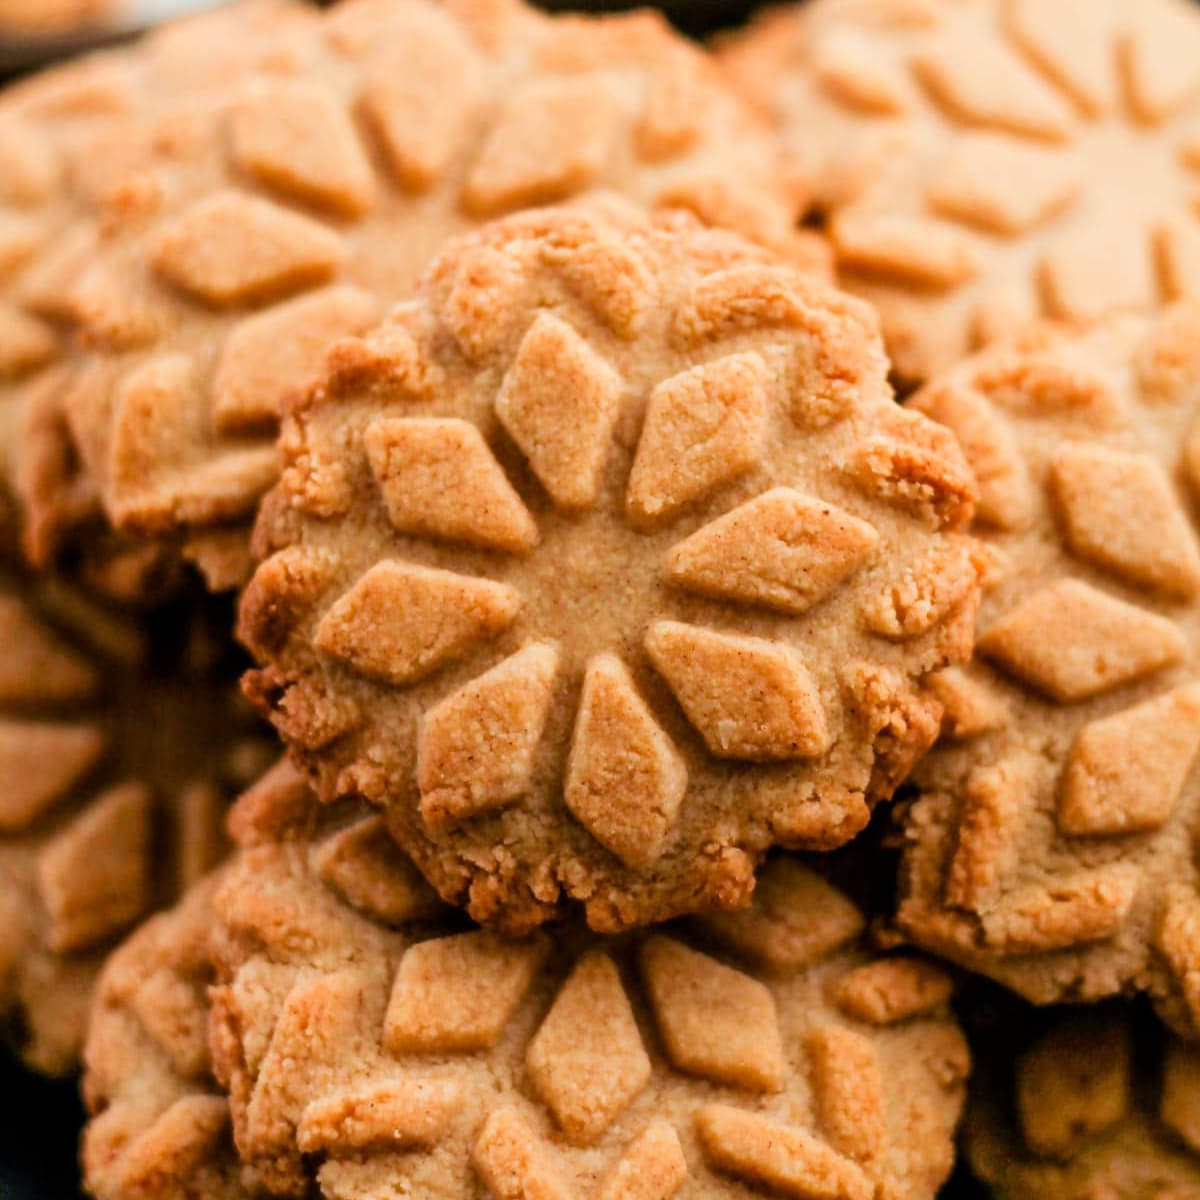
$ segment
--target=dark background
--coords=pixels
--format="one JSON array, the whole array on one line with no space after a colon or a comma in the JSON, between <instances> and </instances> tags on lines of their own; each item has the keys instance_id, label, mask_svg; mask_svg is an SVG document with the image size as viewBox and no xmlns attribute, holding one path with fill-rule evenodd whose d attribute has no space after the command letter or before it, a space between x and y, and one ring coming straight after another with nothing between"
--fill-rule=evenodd
<instances>
[{"instance_id":1,"label":"dark background","mask_svg":"<svg viewBox=\"0 0 1200 1200\"><path fill-rule=\"evenodd\" d=\"M0 1200L82 1200L77 1165L77 1140L84 1116L75 1081L51 1081L29 1074L4 1049L0 1048ZM685 33L698 37L743 23L758 5L752 0L660 0L657 6ZM14 76L47 51L6 46L0 39L0 81ZM613 11L640 6L618 0L541 0L541 6L553 10ZM986 1200L986 1192L960 1169L943 1191L943 1200ZM54 48L60 53L71 49L65 41Z\"/></svg>"}]
</instances>

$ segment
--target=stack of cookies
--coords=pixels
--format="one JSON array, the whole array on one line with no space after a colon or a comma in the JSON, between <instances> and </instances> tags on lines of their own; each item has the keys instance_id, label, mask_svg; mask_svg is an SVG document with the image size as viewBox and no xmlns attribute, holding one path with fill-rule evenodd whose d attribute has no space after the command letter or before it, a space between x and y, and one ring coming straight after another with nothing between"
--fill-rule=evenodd
<instances>
[{"instance_id":1,"label":"stack of cookies","mask_svg":"<svg viewBox=\"0 0 1200 1200\"><path fill-rule=\"evenodd\" d=\"M248 0L15 85L0 95L0 998L12 1047L38 1072L83 1076L83 1183L96 1200L322 1197L326 1200L935 1200L972 1173L1001 1197L1175 1200L1200 1194L1200 557L1200 149L1200 13L1183 0L820 0L768 13L705 52L651 14L545 16L514 0L342 0L324 12L285 0Z\"/></svg>"}]
</instances>

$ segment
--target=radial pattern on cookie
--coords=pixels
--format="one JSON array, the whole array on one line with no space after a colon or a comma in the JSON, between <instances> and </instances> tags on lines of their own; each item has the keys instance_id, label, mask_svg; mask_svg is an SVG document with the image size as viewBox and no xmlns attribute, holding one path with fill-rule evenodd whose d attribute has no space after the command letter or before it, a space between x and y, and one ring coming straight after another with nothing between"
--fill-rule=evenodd
<instances>
[{"instance_id":1,"label":"radial pattern on cookie","mask_svg":"<svg viewBox=\"0 0 1200 1200\"><path fill-rule=\"evenodd\" d=\"M91 352L88 365L58 400L58 414L108 522L138 538L172 536L220 588L242 581L249 521L276 473L272 440L283 405L313 380L330 340L366 331L409 284L445 239L505 212L606 187L641 205L676 204L769 243L783 244L824 272L826 255L814 238L792 231L798 199L778 168L772 141L703 57L652 15L548 18L518 3L352 0L321 16L299 6L256 58L252 53L254 10L225 17L226 40L239 45L241 21L248 23L245 62L214 81L206 42L196 48L200 79L150 93L137 119L122 123L114 168L120 188L107 190L97 243L75 269L58 275L57 310L79 324ZM603 380L598 394L578 395L578 421L594 433L571 462L543 463L531 447L530 462L585 496L594 452L605 442ZM518 442L548 420L576 420L547 412L537 396L521 394L504 413ZM41 328L17 313L7 343L22 361L42 355ZM67 498L47 482L33 515L60 516L60 539L71 534ZM543 340L527 349L533 363L560 335L549 314Z\"/></svg>"},{"instance_id":2,"label":"radial pattern on cookie","mask_svg":"<svg viewBox=\"0 0 1200 1200\"><path fill-rule=\"evenodd\" d=\"M285 424L285 475L258 528L264 562L243 600L241 632L264 666L249 686L330 796L356 791L381 807L398 837L438 887L487 922L517 930L547 918L562 899L584 900L596 925L623 926L698 907L735 906L747 895L756 859L774 842L831 847L854 835L932 735L937 715L916 684L968 648L981 564L959 530L973 491L955 446L932 424L893 405L869 313L740 240L677 217L657 223L590 205L511 218L445 252L410 303L366 338L334 349L328 376ZM489 304L495 278L512 293L504 306Z\"/></svg>"},{"instance_id":3,"label":"radial pattern on cookie","mask_svg":"<svg viewBox=\"0 0 1200 1200\"><path fill-rule=\"evenodd\" d=\"M972 1104L966 1123L966 1152L972 1168L1000 1200L1032 1200L1045 1196L1102 1194L1121 1198L1148 1197L1161 1200L1194 1192L1200 1184L1200 1125L1195 1092L1200 1080L1200 1057L1194 1047L1168 1036L1165 1043L1119 1006L1109 1005L1054 1014L1053 1025L1015 1060L1004 1065L1015 1076L1011 1090L992 1078L980 1084L980 1098ZM1000 1098L1013 1095L1011 1108Z\"/></svg>"},{"instance_id":4,"label":"radial pattern on cookie","mask_svg":"<svg viewBox=\"0 0 1200 1200\"><path fill-rule=\"evenodd\" d=\"M316 1194L337 1200L411 1191L456 1196L716 1200L759 1189L776 1196L875 1196L880 1189L905 1200L931 1199L948 1170L968 1062L964 1041L948 1014L949 979L935 967L908 956L874 960L858 943L863 918L849 901L798 861L772 863L763 881L781 914L758 908L692 927L603 940L575 925L511 943L413 911L385 923L377 909L356 907L319 871L319 847L341 820L362 821L344 812L304 824L301 838L246 848L219 884L213 945L219 984L211 993L215 1072L228 1092L238 1150L253 1179L280 1194ZM789 920L802 902L824 925L824 938L800 947Z\"/></svg>"},{"instance_id":5,"label":"radial pattern on cookie","mask_svg":"<svg viewBox=\"0 0 1200 1200\"><path fill-rule=\"evenodd\" d=\"M136 202L136 171L146 152L144 119L179 104L182 96L228 87L275 56L280 43L298 35L311 19L299 6L267 0L238 10L240 15L212 14L166 29L137 47L95 55L34 76L8 88L0 100L0 152L5 164L0 196L0 485L19 499L24 552L41 567L57 557L67 531L86 527L89 534L73 547L88 585L124 599L145 600L164 589L164 552L159 546L129 544L109 533L97 537L94 526L100 517L95 475L82 465L68 427L67 402L77 381L78 360L68 333L80 310L70 294L97 261L99 239L93 218L103 212L113 214ZM109 317L128 331L160 328L152 310L127 306ZM178 121L168 140L180 150Z\"/></svg>"},{"instance_id":6,"label":"radial pattern on cookie","mask_svg":"<svg viewBox=\"0 0 1200 1200\"><path fill-rule=\"evenodd\" d=\"M1041 1003L1147 989L1178 1030L1200 1031L1200 943L1191 931L1200 917L1195 832L1200 816L1200 782L1195 769L1200 743L1200 618L1193 458L1200 307L1186 301L1155 318L1116 317L1078 334L1044 326L968 361L918 392L911 405L957 431L981 486L979 533L996 551L998 577L982 603L977 664L941 675L934 686L948 713L947 738L917 772L924 795L909 813L899 921L912 938L966 961Z\"/></svg>"},{"instance_id":7,"label":"radial pattern on cookie","mask_svg":"<svg viewBox=\"0 0 1200 1200\"><path fill-rule=\"evenodd\" d=\"M178 677L166 680L149 665L165 648L126 614L118 615L54 580L23 584L0 573L0 985L0 1010L19 1052L34 1069L57 1075L76 1068L95 976L111 946L135 924L200 876L224 851L222 824L228 783L239 775L238 754L253 756L253 721L238 705L231 677L177 663Z\"/></svg>"},{"instance_id":8,"label":"radial pattern on cookie","mask_svg":"<svg viewBox=\"0 0 1200 1200\"><path fill-rule=\"evenodd\" d=\"M1040 314L1078 320L1128 308L1151 308L1200 290L1200 225L1193 207L1200 163L1195 132L1200 81L1200 15L1184 0L1067 0L1050 4L1040 0L819 1L766 16L727 43L723 55L733 81L770 116L827 226L846 286L878 304L898 373L912 383L951 366L965 351Z\"/></svg>"}]
</instances>

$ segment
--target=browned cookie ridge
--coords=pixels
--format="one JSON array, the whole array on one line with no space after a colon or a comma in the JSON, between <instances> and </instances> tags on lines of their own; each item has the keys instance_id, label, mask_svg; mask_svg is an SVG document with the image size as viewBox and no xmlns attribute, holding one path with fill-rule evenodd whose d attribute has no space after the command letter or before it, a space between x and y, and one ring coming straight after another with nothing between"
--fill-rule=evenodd
<instances>
[{"instance_id":1,"label":"browned cookie ridge","mask_svg":"<svg viewBox=\"0 0 1200 1200\"><path fill-rule=\"evenodd\" d=\"M30 1067L54 1075L76 1068L95 976L110 948L127 930L206 871L223 851L221 824L230 785L254 768L253 724L229 682L209 678L208 652L198 641L199 661L189 662L186 647L169 673L154 668L156 647L140 621L108 612L51 578L21 585L0 576L0 1021Z\"/></svg>"},{"instance_id":2,"label":"browned cookie ridge","mask_svg":"<svg viewBox=\"0 0 1200 1200\"><path fill-rule=\"evenodd\" d=\"M966 1122L965 1150L972 1169L988 1184L997 1200L1179 1200L1200 1194L1200 1055L1195 1048L1170 1037L1160 1054L1146 1028L1135 1026L1121 1006L1108 1005L1056 1015L1055 1025L1016 1060L1011 1098L1004 1087L971 1099Z\"/></svg>"},{"instance_id":3,"label":"browned cookie ridge","mask_svg":"<svg viewBox=\"0 0 1200 1200\"><path fill-rule=\"evenodd\" d=\"M970 360L917 393L913 406L956 430L981 486L976 530L997 554L997 579L982 605L977 663L938 678L934 689L948 710L948 736L916 772L921 797L907 812L898 924L912 939L992 976L1037 1002L1096 999L1119 992L1149 991L1170 1024L1194 1037L1200 1029L1200 901L1196 846L1200 817L1200 680L1200 548L1196 528L1200 306L1191 301L1151 319L1117 317L1080 332L1044 326Z\"/></svg>"},{"instance_id":4,"label":"browned cookie ridge","mask_svg":"<svg viewBox=\"0 0 1200 1200\"><path fill-rule=\"evenodd\" d=\"M644 205L679 205L793 252L825 271L827 258L812 236L792 230L798 204L765 130L723 83L707 58L651 14L549 17L512 0L348 0L327 12L290 23L253 67L218 85L179 89L118 138L127 159L120 190L107 197L99 244L73 281L65 305L95 354L59 403L76 451L111 523L125 533L181 544L219 588L242 582L248 570L246 535L258 501L276 478L274 435L282 402L312 381L329 340L369 329L448 237L508 211L608 187ZM240 42L235 8L229 40Z\"/></svg>"},{"instance_id":5,"label":"browned cookie ridge","mask_svg":"<svg viewBox=\"0 0 1200 1200\"><path fill-rule=\"evenodd\" d=\"M755 1195L931 1200L949 1170L969 1058L946 1006L951 982L940 969L910 956L878 958L860 944L863 918L847 899L799 862L780 860L767 869L754 910L645 934L604 940L575 926L509 943L428 906L431 895L406 882L380 818L328 811L298 837L264 840L237 856L216 893L215 961L221 983L213 992L211 1038L216 1072L229 1092L237 1146L255 1184L277 1195L359 1200L393 1194L500 1200L740 1200Z\"/></svg>"},{"instance_id":6,"label":"browned cookie ridge","mask_svg":"<svg viewBox=\"0 0 1200 1200\"><path fill-rule=\"evenodd\" d=\"M940 710L917 686L929 672L969 654L981 561L963 533L975 487L952 439L932 423L893 404L874 320L866 307L809 280L746 241L679 216L651 221L608 203L524 213L454 243L440 256L412 299L369 336L337 347L325 379L285 422L283 482L263 507L256 550L267 556L244 595L239 630L264 667L247 684L318 784L322 799L359 794L384 811L394 834L440 890L486 924L522 931L576 900L596 928L617 929L703 908L739 906L750 894L756 862L772 844L829 849L853 838L935 735Z\"/></svg>"},{"instance_id":7,"label":"browned cookie ridge","mask_svg":"<svg viewBox=\"0 0 1200 1200\"><path fill-rule=\"evenodd\" d=\"M723 50L732 80L770 116L828 231L846 287L877 304L897 374L912 383L952 366L968 350L1041 314L1078 320L1128 308L1151 309L1200 290L1200 227L1194 205L1200 159L1196 130L1200 107L1200 11L1186 0L819 0L768 13Z\"/></svg>"}]
</instances>

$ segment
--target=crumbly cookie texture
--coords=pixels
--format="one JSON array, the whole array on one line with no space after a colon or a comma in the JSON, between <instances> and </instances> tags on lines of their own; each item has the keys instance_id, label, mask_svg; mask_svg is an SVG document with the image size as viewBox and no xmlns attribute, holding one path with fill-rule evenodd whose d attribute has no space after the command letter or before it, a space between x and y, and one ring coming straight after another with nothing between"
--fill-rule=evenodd
<instances>
[{"instance_id":1,"label":"crumbly cookie texture","mask_svg":"<svg viewBox=\"0 0 1200 1200\"><path fill-rule=\"evenodd\" d=\"M61 405L76 448L112 524L135 535L182 540L217 588L244 580L247 534L258 500L277 478L273 438L282 402L311 381L330 340L370 329L447 238L506 212L607 187L646 205L678 205L787 250L827 274L828 252L814 235L794 231L799 195L780 168L769 132L725 85L708 58L651 14L549 17L512 0L350 0L276 38L257 70L156 107L120 140L130 160L122 189L107 208L100 244L70 290L68 307L95 356Z\"/></svg>"},{"instance_id":2,"label":"crumbly cookie texture","mask_svg":"<svg viewBox=\"0 0 1200 1200\"><path fill-rule=\"evenodd\" d=\"M521 932L577 900L594 927L610 930L748 899L756 862L772 844L829 849L852 838L934 737L940 710L917 686L929 671L970 654L980 566L976 544L961 534L975 486L953 440L940 426L893 404L872 314L732 234L709 230L681 214L652 220L607 204L522 213L454 243L438 259L414 296L370 336L338 345L322 382L294 407L283 430L284 477L260 516L256 550L265 560L242 598L240 635L263 665L245 684L316 779L322 798L366 796L441 893L486 924Z\"/></svg>"},{"instance_id":3,"label":"crumbly cookie texture","mask_svg":"<svg viewBox=\"0 0 1200 1200\"><path fill-rule=\"evenodd\" d=\"M818 0L768 14L726 45L723 57L735 82L772 117L799 176L807 181L833 244L845 286L878 305L896 370L911 383L953 366L968 351L1038 315L1085 320L1125 308L1150 309L1200 290L1200 228L1194 206L1200 151L1195 129L1200 110L1200 11L1183 0Z\"/></svg>"},{"instance_id":4,"label":"crumbly cookie texture","mask_svg":"<svg viewBox=\"0 0 1200 1200\"><path fill-rule=\"evenodd\" d=\"M1055 1026L1017 1061L1011 1107L992 1094L971 1101L966 1122L965 1148L971 1166L999 1200L1178 1200L1200 1194L1200 1057L1195 1047L1171 1038L1159 1063L1144 1037L1132 1036L1127 1014L1120 1007L1106 1006L1062 1015Z\"/></svg>"},{"instance_id":5,"label":"crumbly cookie texture","mask_svg":"<svg viewBox=\"0 0 1200 1200\"><path fill-rule=\"evenodd\" d=\"M246 1200L255 1193L242 1179L243 1171L233 1144L228 1100L219 1090L209 1068L207 991L213 979L207 952L212 919L211 900L217 876L198 882L174 908L151 918L108 958L95 990L84 1057L83 1092L91 1116L83 1132L81 1155L84 1185L96 1200Z\"/></svg>"},{"instance_id":6,"label":"crumbly cookie texture","mask_svg":"<svg viewBox=\"0 0 1200 1200\"><path fill-rule=\"evenodd\" d=\"M203 662L190 667L185 653L163 679L154 644L139 622L113 615L53 581L23 587L4 579L0 585L0 1014L6 1033L31 1068L50 1074L66 1074L77 1066L92 989L105 954L131 926L203 874L223 851L222 821L230 786L257 767L249 714L240 710L229 682L213 683Z\"/></svg>"},{"instance_id":7,"label":"crumbly cookie texture","mask_svg":"<svg viewBox=\"0 0 1200 1200\"><path fill-rule=\"evenodd\" d=\"M221 983L213 992L211 1035L215 1069L230 1096L236 1142L255 1183L276 1194L344 1200L391 1195L517 1198L730 1198L748 1195L931 1198L949 1170L968 1061L965 1041L948 1014L949 980L940 969L911 957L878 958L858 947L863 918L849 901L797 861L780 861L767 870L755 909L678 928L603 940L575 926L509 943L486 931L421 920L386 890L396 874L372 862L383 823L374 815L311 838L261 845L238 856L216 894L213 952Z\"/></svg>"},{"instance_id":8,"label":"crumbly cookie texture","mask_svg":"<svg viewBox=\"0 0 1200 1200\"><path fill-rule=\"evenodd\" d=\"M178 101L179 96L228 87L241 75L276 53L278 41L313 17L297 6L263 0L179 23L132 50L108 51L38 75L4 90L0 104L0 292L0 486L19 502L24 553L37 567L76 570L87 586L127 601L151 598L178 582L178 559L152 544L117 537L103 518L95 481L72 444L65 403L79 376L70 336L75 315L69 293L95 259L97 232L88 216L102 211L117 193L128 204L128 180L145 153L135 131L145 127L146 116ZM67 542L74 561L63 561Z\"/></svg>"},{"instance_id":9,"label":"crumbly cookie texture","mask_svg":"<svg viewBox=\"0 0 1200 1200\"><path fill-rule=\"evenodd\" d=\"M1036 1002L1091 1000L1122 991L1147 990L1176 1029L1195 1035L1200 1028L1200 900L1195 847L1200 811L1200 781L1194 769L1200 738L1200 552L1195 525L1200 305L1190 301L1155 318L1118 317L1079 332L1043 326L969 361L916 394L913 405L957 432L981 486L976 529L1002 565L981 609L977 662L964 672L950 671L933 684L948 713L948 737L915 774L922 793L905 820L899 925L911 938L998 979Z\"/></svg>"}]
</instances>

